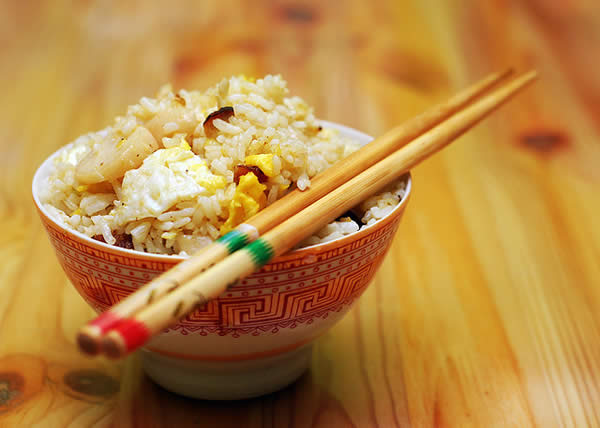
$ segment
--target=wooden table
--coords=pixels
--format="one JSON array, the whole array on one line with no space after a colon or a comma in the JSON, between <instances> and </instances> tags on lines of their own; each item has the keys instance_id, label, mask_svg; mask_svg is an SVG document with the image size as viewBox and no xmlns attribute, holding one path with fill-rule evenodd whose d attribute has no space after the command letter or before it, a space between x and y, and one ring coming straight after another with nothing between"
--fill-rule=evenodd
<instances>
[{"instance_id":1,"label":"wooden table","mask_svg":"<svg viewBox=\"0 0 600 428\"><path fill-rule=\"evenodd\" d=\"M600 9L597 0L434 1L271 1L157 2L41 1L37 3L6 0L0 6L0 209L3 232L0 244L0 427L412 427L600 426L600 74ZM534 66L543 74L540 81L460 141L413 171L414 195L390 253L372 285L349 315L318 341L311 370L287 390L253 400L228 403L202 402L175 396L152 384L142 373L137 356L120 363L81 357L74 344L75 330L93 315L63 275L34 210L29 191L34 169L53 151L83 132L101 128L128 105L170 80L177 87L206 88L224 75L282 73L293 91L314 105L318 115L377 135L486 74L509 65L524 70Z\"/></svg>"}]
</instances>

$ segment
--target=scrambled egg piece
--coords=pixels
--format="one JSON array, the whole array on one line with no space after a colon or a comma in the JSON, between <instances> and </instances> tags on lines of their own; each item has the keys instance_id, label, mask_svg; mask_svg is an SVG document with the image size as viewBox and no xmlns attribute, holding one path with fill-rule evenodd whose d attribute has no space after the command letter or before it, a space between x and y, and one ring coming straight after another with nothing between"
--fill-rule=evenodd
<instances>
[{"instance_id":1,"label":"scrambled egg piece","mask_svg":"<svg viewBox=\"0 0 600 428\"><path fill-rule=\"evenodd\" d=\"M161 234L161 238L168 240L176 238L177 234L176 232L164 232Z\"/></svg>"},{"instance_id":2,"label":"scrambled egg piece","mask_svg":"<svg viewBox=\"0 0 600 428\"><path fill-rule=\"evenodd\" d=\"M255 83L256 82L256 78L252 77L249 77L244 74L240 74L238 77L241 79L242 79L251 83Z\"/></svg>"},{"instance_id":3,"label":"scrambled egg piece","mask_svg":"<svg viewBox=\"0 0 600 428\"><path fill-rule=\"evenodd\" d=\"M245 158L245 164L251 166L255 166L261 169L262 172L268 177L272 177L276 174L274 174L273 154L259 154L257 155L250 155Z\"/></svg>"},{"instance_id":4,"label":"scrambled egg piece","mask_svg":"<svg viewBox=\"0 0 600 428\"><path fill-rule=\"evenodd\" d=\"M115 215L118 222L125 222L146 217L155 217L166 211L178 202L192 199L200 195L212 196L217 190L225 187L227 183L225 177L212 174L203 160L192 152L188 144L183 142L178 146L158 150L147 157L139 168L127 171L123 179L121 200L123 205L115 209Z\"/></svg>"},{"instance_id":5,"label":"scrambled egg piece","mask_svg":"<svg viewBox=\"0 0 600 428\"><path fill-rule=\"evenodd\" d=\"M108 182L102 182L98 183L84 185L80 185L74 188L79 193L89 192L90 193L109 193L113 192L113 186Z\"/></svg>"},{"instance_id":6,"label":"scrambled egg piece","mask_svg":"<svg viewBox=\"0 0 600 428\"><path fill-rule=\"evenodd\" d=\"M223 235L231 231L232 229L257 213L267 205L267 199L265 193L266 185L260 183L255 174L250 172L240 177L239 183L236 188L234 196L229 205L229 216L227 220L220 228L220 233Z\"/></svg>"}]
</instances>

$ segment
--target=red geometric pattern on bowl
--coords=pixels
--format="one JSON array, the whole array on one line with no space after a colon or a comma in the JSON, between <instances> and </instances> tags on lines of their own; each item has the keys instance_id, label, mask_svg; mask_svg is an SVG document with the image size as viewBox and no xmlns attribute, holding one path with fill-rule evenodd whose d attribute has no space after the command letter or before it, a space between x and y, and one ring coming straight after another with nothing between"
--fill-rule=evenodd
<instances>
[{"instance_id":1,"label":"red geometric pattern on bowl","mask_svg":"<svg viewBox=\"0 0 600 428\"><path fill-rule=\"evenodd\" d=\"M315 318L325 319L333 312L339 312L362 294L385 256L408 201L404 201L393 213L377 223L354 234L329 243L295 251L275 259L257 272L243 280L221 297L196 310L167 330L185 335L189 334L230 336L272 334L282 329L294 329L300 324L311 324ZM84 299L98 312L105 310L181 260L177 257L150 255L108 246L82 237L59 226L42 211L38 210L60 263L70 280Z\"/></svg>"}]
</instances>

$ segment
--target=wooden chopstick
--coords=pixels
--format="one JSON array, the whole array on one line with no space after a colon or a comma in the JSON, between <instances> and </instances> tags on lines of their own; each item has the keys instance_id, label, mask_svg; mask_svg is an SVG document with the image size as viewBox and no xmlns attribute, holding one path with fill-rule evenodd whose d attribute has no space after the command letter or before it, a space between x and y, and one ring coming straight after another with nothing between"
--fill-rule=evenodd
<instances>
[{"instance_id":1,"label":"wooden chopstick","mask_svg":"<svg viewBox=\"0 0 600 428\"><path fill-rule=\"evenodd\" d=\"M240 248L255 240L261 235L283 221L322 197L336 187L345 182L413 139L435 126L471 102L497 84L512 74L512 68L502 72L494 73L459 93L447 101L438 105L388 132L311 180L311 186L305 191L294 190L215 242L156 278L81 328L77 340L80 349L86 354L95 355L100 351L100 339L102 335L116 326L124 319L133 315L142 308L175 289L185 282Z\"/></svg>"},{"instance_id":2,"label":"wooden chopstick","mask_svg":"<svg viewBox=\"0 0 600 428\"><path fill-rule=\"evenodd\" d=\"M275 257L290 249L297 243L363 200L398 178L402 174L441 149L468 130L534 80L538 73L531 70L456 114L329 193L292 217L273 228L258 239L228 257L203 273L191 279L187 283L141 311L131 318L124 320L103 337L102 348L106 355L113 358L119 358L143 345L151 337L160 332L199 305L217 297L242 278L249 275Z\"/></svg>"}]
</instances>

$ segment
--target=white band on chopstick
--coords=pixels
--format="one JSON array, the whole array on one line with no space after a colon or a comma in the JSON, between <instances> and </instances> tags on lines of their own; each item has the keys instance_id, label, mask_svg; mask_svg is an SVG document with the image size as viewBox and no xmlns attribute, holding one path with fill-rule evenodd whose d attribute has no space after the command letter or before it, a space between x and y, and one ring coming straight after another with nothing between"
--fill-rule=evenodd
<instances>
[{"instance_id":1,"label":"white band on chopstick","mask_svg":"<svg viewBox=\"0 0 600 428\"><path fill-rule=\"evenodd\" d=\"M249 241L253 241L259 238L260 235L258 229L250 224L242 223L235 228L239 230L239 231L247 235Z\"/></svg>"}]
</instances>

